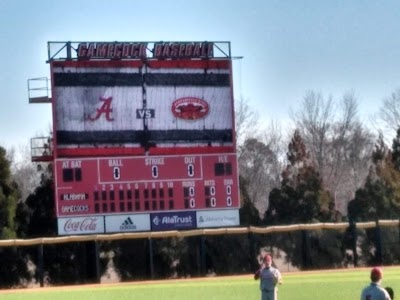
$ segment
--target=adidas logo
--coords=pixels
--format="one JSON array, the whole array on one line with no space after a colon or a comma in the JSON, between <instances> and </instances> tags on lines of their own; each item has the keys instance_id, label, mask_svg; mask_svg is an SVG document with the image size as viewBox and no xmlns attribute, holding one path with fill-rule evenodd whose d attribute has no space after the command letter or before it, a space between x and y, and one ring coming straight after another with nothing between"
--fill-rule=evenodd
<instances>
[{"instance_id":1,"label":"adidas logo","mask_svg":"<svg viewBox=\"0 0 400 300\"><path fill-rule=\"evenodd\" d=\"M131 217L127 217L121 225L120 228L120 230L135 230L137 227L132 220Z\"/></svg>"}]
</instances>

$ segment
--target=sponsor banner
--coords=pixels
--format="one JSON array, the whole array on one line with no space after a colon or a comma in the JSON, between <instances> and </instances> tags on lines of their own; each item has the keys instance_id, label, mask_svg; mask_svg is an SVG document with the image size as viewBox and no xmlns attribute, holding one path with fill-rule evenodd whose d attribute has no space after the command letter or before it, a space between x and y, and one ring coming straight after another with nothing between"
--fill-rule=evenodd
<instances>
[{"instance_id":1,"label":"sponsor banner","mask_svg":"<svg viewBox=\"0 0 400 300\"><path fill-rule=\"evenodd\" d=\"M151 214L151 228L153 231L168 230L180 230L191 229L196 228L196 213L193 211L181 211L179 212L157 213Z\"/></svg>"},{"instance_id":2,"label":"sponsor banner","mask_svg":"<svg viewBox=\"0 0 400 300\"><path fill-rule=\"evenodd\" d=\"M236 226L240 225L239 214L239 210L235 209L236 210L224 210L202 211L197 211L197 217L196 215L197 225L198 228L217 227L223 227Z\"/></svg>"},{"instance_id":3,"label":"sponsor banner","mask_svg":"<svg viewBox=\"0 0 400 300\"><path fill-rule=\"evenodd\" d=\"M104 216L88 216L86 217L82 217L60 218L57 219L58 223L58 231L59 235L72 235L87 234L104 233Z\"/></svg>"},{"instance_id":4,"label":"sponsor banner","mask_svg":"<svg viewBox=\"0 0 400 300\"><path fill-rule=\"evenodd\" d=\"M105 216L105 233L116 232L123 232L146 231L151 231L150 220L150 214L131 214L127 215L121 215Z\"/></svg>"}]
</instances>

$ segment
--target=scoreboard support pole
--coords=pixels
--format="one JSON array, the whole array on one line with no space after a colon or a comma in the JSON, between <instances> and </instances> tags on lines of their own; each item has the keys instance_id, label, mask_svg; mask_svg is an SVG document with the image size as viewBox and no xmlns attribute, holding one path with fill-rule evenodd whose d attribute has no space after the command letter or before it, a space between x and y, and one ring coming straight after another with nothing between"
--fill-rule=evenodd
<instances>
[{"instance_id":1,"label":"scoreboard support pole","mask_svg":"<svg viewBox=\"0 0 400 300\"><path fill-rule=\"evenodd\" d=\"M40 287L44 287L44 277L43 264L44 266L43 257L43 244L39 244L38 249L38 275L40 286Z\"/></svg>"},{"instance_id":2,"label":"scoreboard support pole","mask_svg":"<svg viewBox=\"0 0 400 300\"><path fill-rule=\"evenodd\" d=\"M150 238L148 238L148 242L149 256L149 261L150 273L151 279L154 279L154 269L153 252L153 246L152 239Z\"/></svg>"},{"instance_id":3,"label":"scoreboard support pole","mask_svg":"<svg viewBox=\"0 0 400 300\"><path fill-rule=\"evenodd\" d=\"M88 276L88 268L89 270L91 264L88 261L88 257L90 257L90 255L88 255L88 248L85 242L82 242L77 244L78 246L76 251L78 252L79 264L81 266L80 275L80 279L84 281L83 282L87 283L91 281L89 279Z\"/></svg>"},{"instance_id":4,"label":"scoreboard support pole","mask_svg":"<svg viewBox=\"0 0 400 300\"><path fill-rule=\"evenodd\" d=\"M357 232L356 223L352 220L350 220L350 224L349 226L351 233L351 238L353 257L353 263L356 268L358 265L358 261L357 246L357 242L358 236Z\"/></svg>"},{"instance_id":5,"label":"scoreboard support pole","mask_svg":"<svg viewBox=\"0 0 400 300\"><path fill-rule=\"evenodd\" d=\"M78 243L79 248L78 249L79 253L80 261L79 263L81 267L80 276L85 283L100 283L101 279L100 270L99 241L86 241L84 242Z\"/></svg>"},{"instance_id":6,"label":"scoreboard support pole","mask_svg":"<svg viewBox=\"0 0 400 300\"><path fill-rule=\"evenodd\" d=\"M255 248L255 240L254 236L250 231L248 234L249 252L249 265L250 265L252 270L256 270L258 267L258 265L254 259L254 256L258 257L257 256Z\"/></svg>"},{"instance_id":7,"label":"scoreboard support pole","mask_svg":"<svg viewBox=\"0 0 400 300\"><path fill-rule=\"evenodd\" d=\"M100 264L99 247L100 249L99 243L98 241L94 241L95 255L95 264L96 272L95 270L96 278L96 282L99 283L101 282L100 269Z\"/></svg>"},{"instance_id":8,"label":"scoreboard support pole","mask_svg":"<svg viewBox=\"0 0 400 300\"><path fill-rule=\"evenodd\" d=\"M376 221L375 234L375 248L376 246L375 257L376 263L377 265L381 265L383 261L382 256L382 244L381 233L381 229L378 221Z\"/></svg>"},{"instance_id":9,"label":"scoreboard support pole","mask_svg":"<svg viewBox=\"0 0 400 300\"><path fill-rule=\"evenodd\" d=\"M301 231L302 245L302 254L303 266L307 269L311 267L312 265L312 263L310 253L309 236L308 231L304 230Z\"/></svg>"},{"instance_id":10,"label":"scoreboard support pole","mask_svg":"<svg viewBox=\"0 0 400 300\"><path fill-rule=\"evenodd\" d=\"M203 234L200 238L200 272L202 276L206 275L206 247L205 240L206 238Z\"/></svg>"}]
</instances>

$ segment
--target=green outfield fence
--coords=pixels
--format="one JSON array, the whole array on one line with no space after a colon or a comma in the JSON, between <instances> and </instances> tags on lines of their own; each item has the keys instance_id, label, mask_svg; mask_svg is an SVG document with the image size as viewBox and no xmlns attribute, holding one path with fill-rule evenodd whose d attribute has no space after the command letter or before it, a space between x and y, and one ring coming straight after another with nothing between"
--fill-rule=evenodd
<instances>
[{"instance_id":1,"label":"green outfield fence","mask_svg":"<svg viewBox=\"0 0 400 300\"><path fill-rule=\"evenodd\" d=\"M213 272L218 275L234 275L229 272L246 273L252 272L257 265L256 256L260 248L264 247L275 253L275 257L281 257L281 263L280 268L284 271L296 270L291 265L292 257L286 257L276 246L276 239L285 240L289 243L298 244L300 249L297 259L301 259L302 265L307 269L316 269L320 267L336 267L363 266L369 263L390 265L400 263L400 237L400 220L379 220L375 222L298 224L294 225L259 227L238 227L211 229L201 229L181 231L144 232L51 237L24 239L0 240L0 247L37 247L37 279L41 286L45 286L46 265L52 262L46 261L46 245L58 246L67 243L74 243L78 245L91 245L80 260L80 262L90 260L88 267L92 282L100 282L100 258L104 250L104 244L107 244L108 251L123 243L128 243L133 240L140 240L144 247L131 255L137 260L146 263L147 273L135 278L146 279L161 278L157 273L158 257L154 254L160 252L156 249L162 246L162 241L175 238L196 244L195 251L188 259L189 263L195 266L196 274L187 274L191 276L203 276ZM340 266L329 264L329 257L325 257L326 262L322 262L323 257L312 257L312 245L309 240L309 234L316 232L322 236L333 233L349 237L350 245L346 250ZM365 233L371 233L374 237L374 251L372 259L368 261L359 254L360 245L363 241ZM247 263L231 271L226 265L222 267L218 264L230 264L234 266L239 257L248 256ZM209 247L219 241L219 246L215 248ZM87 276L86 272L84 272L78 276ZM338 244L330 247L344 247ZM224 259L215 259L222 256Z\"/></svg>"}]
</instances>

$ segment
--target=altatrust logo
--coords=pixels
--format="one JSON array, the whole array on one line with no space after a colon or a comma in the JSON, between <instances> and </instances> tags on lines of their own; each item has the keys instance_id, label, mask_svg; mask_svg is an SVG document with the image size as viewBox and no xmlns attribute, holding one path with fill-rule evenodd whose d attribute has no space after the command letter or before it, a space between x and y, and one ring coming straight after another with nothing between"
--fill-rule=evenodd
<instances>
[{"instance_id":1,"label":"altatrust logo","mask_svg":"<svg viewBox=\"0 0 400 300\"><path fill-rule=\"evenodd\" d=\"M157 215L153 220L153 222L155 225L159 225L160 221L160 219Z\"/></svg>"},{"instance_id":2,"label":"altatrust logo","mask_svg":"<svg viewBox=\"0 0 400 300\"><path fill-rule=\"evenodd\" d=\"M192 223L193 221L192 216L182 217L176 215L174 216L165 216L160 219L159 217L155 217L152 222L156 225L163 224L183 224Z\"/></svg>"}]
</instances>

